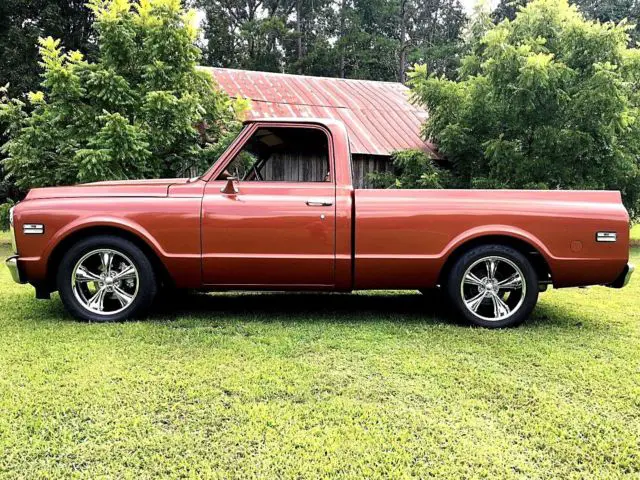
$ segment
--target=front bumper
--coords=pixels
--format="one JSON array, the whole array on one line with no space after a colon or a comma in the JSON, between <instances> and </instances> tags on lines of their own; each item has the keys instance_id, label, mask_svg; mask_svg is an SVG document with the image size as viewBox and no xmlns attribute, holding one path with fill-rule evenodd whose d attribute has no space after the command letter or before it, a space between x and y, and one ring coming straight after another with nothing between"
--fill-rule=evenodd
<instances>
[{"instance_id":1,"label":"front bumper","mask_svg":"<svg viewBox=\"0 0 640 480\"><path fill-rule=\"evenodd\" d=\"M623 270L616 280L606 286L613 288L622 288L626 286L629 282L632 275L635 269L634 264L628 263Z\"/></svg>"},{"instance_id":2,"label":"front bumper","mask_svg":"<svg viewBox=\"0 0 640 480\"><path fill-rule=\"evenodd\" d=\"M18 264L18 256L16 255L10 257L6 259L5 263L10 272L13 279L16 283L23 284L27 282L21 276Z\"/></svg>"}]
</instances>

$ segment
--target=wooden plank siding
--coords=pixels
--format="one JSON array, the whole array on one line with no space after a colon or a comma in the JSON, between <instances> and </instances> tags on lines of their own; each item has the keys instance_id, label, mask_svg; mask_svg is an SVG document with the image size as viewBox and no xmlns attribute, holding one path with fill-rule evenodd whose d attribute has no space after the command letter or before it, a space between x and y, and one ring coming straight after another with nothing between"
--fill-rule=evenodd
<instances>
[{"instance_id":1,"label":"wooden plank siding","mask_svg":"<svg viewBox=\"0 0 640 480\"><path fill-rule=\"evenodd\" d=\"M292 153L288 152L275 154L271 156L262 169L262 176L265 181L320 182L325 181L329 171L327 155Z\"/></svg>"},{"instance_id":2,"label":"wooden plank siding","mask_svg":"<svg viewBox=\"0 0 640 480\"><path fill-rule=\"evenodd\" d=\"M266 163L262 171L264 181L289 181L312 182L324 181L328 170L327 157L319 155L282 153L274 155ZM390 156L353 154L352 159L352 167L354 188L362 189L373 188L368 178L368 173L392 171Z\"/></svg>"},{"instance_id":3,"label":"wooden plank siding","mask_svg":"<svg viewBox=\"0 0 640 480\"><path fill-rule=\"evenodd\" d=\"M266 163L261 172L265 181L294 181L309 182L324 181L328 166L326 157L319 155L312 156L299 154L295 156L290 154L278 154L273 156ZM354 188L361 189L367 189L372 188L371 182L367 179L368 173L392 171L392 165L391 160L389 156L353 154L352 159L352 171ZM191 176L198 176L198 171L193 171Z\"/></svg>"},{"instance_id":4,"label":"wooden plank siding","mask_svg":"<svg viewBox=\"0 0 640 480\"><path fill-rule=\"evenodd\" d=\"M367 178L369 173L379 172L380 173L390 171L392 170L392 164L390 156L374 155L352 154L352 171L354 188L361 189L365 189L372 188L371 182Z\"/></svg>"}]
</instances>

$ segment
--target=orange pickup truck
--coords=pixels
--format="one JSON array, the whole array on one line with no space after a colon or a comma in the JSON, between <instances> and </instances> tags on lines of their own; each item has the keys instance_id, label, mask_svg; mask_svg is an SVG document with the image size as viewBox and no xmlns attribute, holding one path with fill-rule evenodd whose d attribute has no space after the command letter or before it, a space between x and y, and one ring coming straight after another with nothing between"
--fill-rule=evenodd
<instances>
[{"instance_id":1,"label":"orange pickup truck","mask_svg":"<svg viewBox=\"0 0 640 480\"><path fill-rule=\"evenodd\" d=\"M629 218L618 191L419 190L354 189L347 132L339 121L320 119L259 119L248 122L239 136L213 166L199 178L101 182L76 186L33 189L11 212L15 254L6 261L15 281L34 285L37 298L47 298L57 289L66 308L78 318L93 321L121 320L142 314L162 288L218 290L313 290L346 292L358 289L442 289L457 312L469 322L486 327L506 327L526 320L546 286L563 287L603 285L619 288L625 286L634 268L629 263Z\"/></svg>"}]
</instances>

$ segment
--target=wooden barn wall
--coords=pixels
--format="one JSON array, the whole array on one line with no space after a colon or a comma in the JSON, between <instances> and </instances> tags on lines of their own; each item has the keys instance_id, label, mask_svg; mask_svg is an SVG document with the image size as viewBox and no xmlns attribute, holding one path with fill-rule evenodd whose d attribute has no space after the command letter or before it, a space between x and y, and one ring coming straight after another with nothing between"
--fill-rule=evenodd
<instances>
[{"instance_id":1,"label":"wooden barn wall","mask_svg":"<svg viewBox=\"0 0 640 480\"><path fill-rule=\"evenodd\" d=\"M289 181L312 182L324 181L328 170L328 164L326 156L322 155L296 154L285 153L274 155L265 165L262 172L265 181ZM367 178L369 173L390 171L393 167L389 156L354 154L352 158L352 170L354 187L361 189L372 188L371 182Z\"/></svg>"},{"instance_id":2,"label":"wooden barn wall","mask_svg":"<svg viewBox=\"0 0 640 480\"><path fill-rule=\"evenodd\" d=\"M392 163L389 156L374 155L352 154L352 171L354 188L363 189L372 188L371 182L367 178L369 173L392 171Z\"/></svg>"},{"instance_id":3,"label":"wooden barn wall","mask_svg":"<svg viewBox=\"0 0 640 480\"><path fill-rule=\"evenodd\" d=\"M274 155L268 160L262 170L262 174L265 181L285 181L318 182L324 181L329 173L328 162L326 155L299 153L280 153Z\"/></svg>"}]
</instances>

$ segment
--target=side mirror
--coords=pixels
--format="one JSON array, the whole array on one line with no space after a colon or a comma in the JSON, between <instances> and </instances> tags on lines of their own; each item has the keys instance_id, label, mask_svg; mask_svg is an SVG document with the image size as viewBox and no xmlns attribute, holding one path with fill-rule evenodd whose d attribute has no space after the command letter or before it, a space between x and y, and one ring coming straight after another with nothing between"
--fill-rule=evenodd
<instances>
[{"instance_id":1,"label":"side mirror","mask_svg":"<svg viewBox=\"0 0 640 480\"><path fill-rule=\"evenodd\" d=\"M227 181L225 185L221 190L221 193L228 195L234 195L238 193L238 189L236 185L238 178L234 176L229 176L231 177L227 177Z\"/></svg>"}]
</instances>

